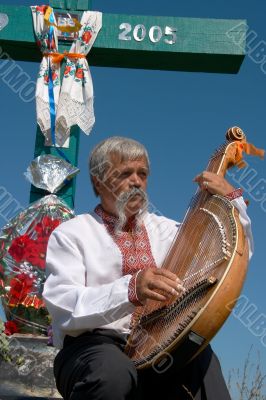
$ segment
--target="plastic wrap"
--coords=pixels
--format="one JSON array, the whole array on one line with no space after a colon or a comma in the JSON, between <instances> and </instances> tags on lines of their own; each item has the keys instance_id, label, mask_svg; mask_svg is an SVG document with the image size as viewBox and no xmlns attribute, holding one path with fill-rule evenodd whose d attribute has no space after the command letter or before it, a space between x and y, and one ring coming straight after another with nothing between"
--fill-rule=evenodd
<instances>
[{"instance_id":1,"label":"plastic wrap","mask_svg":"<svg viewBox=\"0 0 266 400\"><path fill-rule=\"evenodd\" d=\"M9 326L12 322L12 332L31 333L46 333L50 322L49 316L42 298L43 287L45 280L45 258L49 236L58 225L74 216L74 212L56 195L50 194L31 204L5 225L0 234L0 286L3 305ZM74 167L55 157L45 156L40 160L34 160L27 172L28 178L34 185L54 191L62 187L63 182L73 176Z\"/></svg>"}]
</instances>

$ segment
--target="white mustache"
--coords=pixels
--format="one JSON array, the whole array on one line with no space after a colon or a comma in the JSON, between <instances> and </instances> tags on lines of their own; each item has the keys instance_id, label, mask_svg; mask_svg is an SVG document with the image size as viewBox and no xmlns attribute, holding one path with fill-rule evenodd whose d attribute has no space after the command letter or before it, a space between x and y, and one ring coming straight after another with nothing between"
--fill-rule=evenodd
<instances>
[{"instance_id":1,"label":"white mustache","mask_svg":"<svg viewBox=\"0 0 266 400\"><path fill-rule=\"evenodd\" d=\"M143 199L146 199L147 197L147 195L145 191L140 188L137 188L135 187L129 191L124 192L119 195L117 200L121 205L121 203L123 204L127 202L130 198L136 195L140 195Z\"/></svg>"}]
</instances>

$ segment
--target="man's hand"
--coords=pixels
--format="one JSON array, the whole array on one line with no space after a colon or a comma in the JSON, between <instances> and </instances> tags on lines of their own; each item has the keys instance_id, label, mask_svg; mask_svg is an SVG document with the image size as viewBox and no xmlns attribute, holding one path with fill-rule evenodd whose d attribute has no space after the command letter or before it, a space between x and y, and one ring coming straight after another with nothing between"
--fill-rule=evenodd
<instances>
[{"instance_id":1,"label":"man's hand","mask_svg":"<svg viewBox=\"0 0 266 400\"><path fill-rule=\"evenodd\" d=\"M193 181L197 182L202 190L207 190L212 194L218 194L224 196L225 196L229 193L235 190L235 188L223 177L216 174L212 172L207 171L203 171L203 172L195 177Z\"/></svg>"},{"instance_id":2,"label":"man's hand","mask_svg":"<svg viewBox=\"0 0 266 400\"><path fill-rule=\"evenodd\" d=\"M182 281L173 273L169 271L163 269L157 268L150 268L152 269L147 269L140 272L137 277L136 286L137 297L142 304L145 304L146 300L149 299L160 301L165 301L173 297L177 297L185 291L184 287L182 285Z\"/></svg>"}]
</instances>

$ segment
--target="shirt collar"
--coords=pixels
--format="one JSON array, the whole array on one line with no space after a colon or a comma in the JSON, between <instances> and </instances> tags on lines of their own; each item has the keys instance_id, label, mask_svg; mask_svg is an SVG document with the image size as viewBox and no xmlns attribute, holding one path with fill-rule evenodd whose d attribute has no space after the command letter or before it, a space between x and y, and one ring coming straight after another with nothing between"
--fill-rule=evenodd
<instances>
[{"instance_id":1,"label":"shirt collar","mask_svg":"<svg viewBox=\"0 0 266 400\"><path fill-rule=\"evenodd\" d=\"M117 223L118 219L119 218L111 214L104 210L101 204L98 204L95 209L94 211L97 215L101 217L104 223L105 224L109 226L113 226ZM135 216L128 218L128 220L125 229L125 231L128 231L134 229L136 222Z\"/></svg>"}]
</instances>

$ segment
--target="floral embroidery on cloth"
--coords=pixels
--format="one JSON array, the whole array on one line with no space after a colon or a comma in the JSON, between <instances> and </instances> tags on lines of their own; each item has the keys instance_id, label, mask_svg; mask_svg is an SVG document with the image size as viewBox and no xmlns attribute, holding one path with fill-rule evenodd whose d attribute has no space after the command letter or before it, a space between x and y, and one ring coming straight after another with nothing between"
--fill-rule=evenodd
<instances>
[{"instance_id":1,"label":"floral embroidery on cloth","mask_svg":"<svg viewBox=\"0 0 266 400\"><path fill-rule=\"evenodd\" d=\"M36 88L36 102L37 122L46 139L46 142L50 142L51 130L50 111L48 86L49 84L49 64L52 70L53 87L55 106L57 108L60 90L60 63L54 63L52 57L43 56L38 74ZM44 15L48 6L33 6L31 7L34 29L36 38L36 42L42 53L54 52L58 52L57 30L55 27L51 41L49 37L49 27L44 20ZM54 18L54 13L52 13L52 14Z\"/></svg>"},{"instance_id":2,"label":"floral embroidery on cloth","mask_svg":"<svg viewBox=\"0 0 266 400\"><path fill-rule=\"evenodd\" d=\"M101 205L98 205L95 209L95 213L101 217L108 232L120 250L122 257L122 267L123 275L132 275L132 278L129 284L129 300L136 305L140 304L137 298L136 289L136 282L137 274L142 270L148 268L157 267L152 253L147 231L143 223L140 227L136 227L135 220L134 218L129 220L127 224L126 231L122 232L117 235L115 233L115 225L117 222L117 218L105 212Z\"/></svg>"},{"instance_id":3,"label":"floral embroidery on cloth","mask_svg":"<svg viewBox=\"0 0 266 400\"><path fill-rule=\"evenodd\" d=\"M55 133L57 146L63 146L70 134L70 128L76 124L87 134L89 134L95 121L93 106L93 87L91 75L86 57L82 58L68 58L66 53L66 64L61 87L60 84L60 62L56 62L46 53L58 53L58 48L57 29L54 25L53 37L49 39L49 27L45 22L44 16L48 6L31 6L34 29L37 43L43 54L43 58L41 63L37 81L36 92L36 100L37 122L45 137L47 145L51 145L51 124L49 94L49 64L52 70L53 89L56 114ZM81 28L76 39L72 44L69 53L87 55L91 48L102 26L102 12L87 11L83 13L81 20ZM56 19L52 10L52 15L54 20Z\"/></svg>"}]
</instances>

